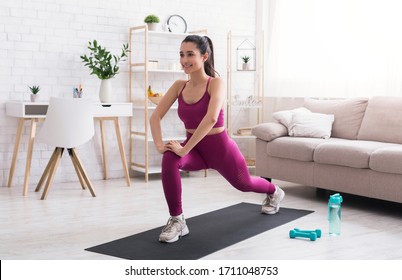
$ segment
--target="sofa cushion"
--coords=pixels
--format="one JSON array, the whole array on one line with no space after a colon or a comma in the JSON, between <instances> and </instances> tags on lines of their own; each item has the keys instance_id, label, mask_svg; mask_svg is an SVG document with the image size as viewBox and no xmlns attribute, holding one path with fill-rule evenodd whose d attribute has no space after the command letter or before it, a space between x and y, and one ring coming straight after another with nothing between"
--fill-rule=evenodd
<instances>
[{"instance_id":1,"label":"sofa cushion","mask_svg":"<svg viewBox=\"0 0 402 280\"><path fill-rule=\"evenodd\" d=\"M358 140L368 140L402 144L402 98L396 97L376 96L378 97L372 97L369 102L366 110L358 136Z\"/></svg>"},{"instance_id":2,"label":"sofa cushion","mask_svg":"<svg viewBox=\"0 0 402 280\"><path fill-rule=\"evenodd\" d=\"M394 144L395 145L390 145L386 147L375 150L371 155L369 165L371 169L380 172L399 174L402 174L402 146Z\"/></svg>"},{"instance_id":3,"label":"sofa cushion","mask_svg":"<svg viewBox=\"0 0 402 280\"><path fill-rule=\"evenodd\" d=\"M279 123L275 123L271 122L269 123L265 123L259 124L253 127L252 128L252 134L256 136L256 137L265 141L271 141L274 139L279 137L288 135L288 131L286 127Z\"/></svg>"},{"instance_id":4,"label":"sofa cushion","mask_svg":"<svg viewBox=\"0 0 402 280\"><path fill-rule=\"evenodd\" d=\"M314 150L319 144L327 141L331 141L331 139L314 138L294 137L281 137L267 143L267 153L269 156L281 158L291 159L301 161L306 161L310 162L313 161L313 156Z\"/></svg>"},{"instance_id":5,"label":"sofa cushion","mask_svg":"<svg viewBox=\"0 0 402 280\"><path fill-rule=\"evenodd\" d=\"M391 144L372 141L367 141L351 140L336 138L332 138L333 141L319 144L315 149L313 158L315 163L325 164L329 164L349 167L358 168L369 168L369 164L371 153L377 149L389 146Z\"/></svg>"},{"instance_id":6,"label":"sofa cushion","mask_svg":"<svg viewBox=\"0 0 402 280\"><path fill-rule=\"evenodd\" d=\"M282 124L286 127L289 128L290 125L293 117L294 112L295 113L311 113L311 111L303 107L301 107L291 110L286 110L274 112L272 115L275 120Z\"/></svg>"},{"instance_id":7,"label":"sofa cushion","mask_svg":"<svg viewBox=\"0 0 402 280\"><path fill-rule=\"evenodd\" d=\"M288 132L289 136L309 137L314 138L321 138L328 139L331 135L332 125L334 121L334 115L330 115L317 113L302 113L298 112L293 114L292 120L288 128Z\"/></svg>"},{"instance_id":8,"label":"sofa cushion","mask_svg":"<svg viewBox=\"0 0 402 280\"><path fill-rule=\"evenodd\" d=\"M336 100L323 100L313 99L307 98L309 99L305 99L304 106L308 109L313 112L327 114L333 114L335 118L332 129L331 135L332 137L348 139L357 139L357 137L368 102L368 98L355 98Z\"/></svg>"}]
</instances>

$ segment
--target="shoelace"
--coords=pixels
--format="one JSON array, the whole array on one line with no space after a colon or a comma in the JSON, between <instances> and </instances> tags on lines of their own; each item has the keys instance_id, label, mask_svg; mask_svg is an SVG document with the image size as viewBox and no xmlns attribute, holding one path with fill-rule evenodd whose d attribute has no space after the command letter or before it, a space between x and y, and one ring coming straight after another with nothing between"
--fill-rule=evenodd
<instances>
[{"instance_id":1,"label":"shoelace","mask_svg":"<svg viewBox=\"0 0 402 280\"><path fill-rule=\"evenodd\" d=\"M275 205L271 203L275 203L276 200L274 194L270 194L272 195L267 195L267 196L264 202L264 205L272 206L276 206Z\"/></svg>"},{"instance_id":2,"label":"shoelace","mask_svg":"<svg viewBox=\"0 0 402 280\"><path fill-rule=\"evenodd\" d=\"M179 223L179 220L176 218L170 217L166 225L163 229L162 232L171 232L173 228L173 226L175 223Z\"/></svg>"},{"instance_id":3,"label":"shoelace","mask_svg":"<svg viewBox=\"0 0 402 280\"><path fill-rule=\"evenodd\" d=\"M276 199L274 195L272 193L272 196L270 196L270 203L275 203L277 199Z\"/></svg>"}]
</instances>

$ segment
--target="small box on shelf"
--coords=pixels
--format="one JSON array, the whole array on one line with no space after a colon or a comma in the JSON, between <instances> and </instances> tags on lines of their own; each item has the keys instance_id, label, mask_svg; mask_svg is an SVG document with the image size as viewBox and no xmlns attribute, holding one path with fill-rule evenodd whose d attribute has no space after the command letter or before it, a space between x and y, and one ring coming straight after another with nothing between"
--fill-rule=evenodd
<instances>
[{"instance_id":1,"label":"small box on shelf","mask_svg":"<svg viewBox=\"0 0 402 280\"><path fill-rule=\"evenodd\" d=\"M154 70L158 69L159 64L158 60L148 60L148 69L150 70Z\"/></svg>"}]
</instances>

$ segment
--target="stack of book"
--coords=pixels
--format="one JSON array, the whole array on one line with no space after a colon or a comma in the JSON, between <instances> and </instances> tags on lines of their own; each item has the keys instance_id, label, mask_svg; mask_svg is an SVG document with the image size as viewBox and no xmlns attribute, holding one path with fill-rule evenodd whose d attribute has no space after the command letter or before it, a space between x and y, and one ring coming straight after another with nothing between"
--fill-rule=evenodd
<instances>
[{"instance_id":1,"label":"stack of book","mask_svg":"<svg viewBox=\"0 0 402 280\"><path fill-rule=\"evenodd\" d=\"M245 127L247 128L239 128L236 133L236 135L243 136L250 136L252 135L251 128L249 127Z\"/></svg>"},{"instance_id":2,"label":"stack of book","mask_svg":"<svg viewBox=\"0 0 402 280\"><path fill-rule=\"evenodd\" d=\"M247 166L252 167L256 165L255 163L255 159L246 159L246 162Z\"/></svg>"}]
</instances>

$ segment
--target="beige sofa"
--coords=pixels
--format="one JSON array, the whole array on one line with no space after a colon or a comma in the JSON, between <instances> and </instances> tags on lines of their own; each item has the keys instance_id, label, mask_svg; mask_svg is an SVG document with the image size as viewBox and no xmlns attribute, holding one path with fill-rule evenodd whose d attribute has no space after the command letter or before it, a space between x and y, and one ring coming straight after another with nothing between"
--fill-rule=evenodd
<instances>
[{"instance_id":1,"label":"beige sofa","mask_svg":"<svg viewBox=\"0 0 402 280\"><path fill-rule=\"evenodd\" d=\"M254 127L252 131L256 138L256 175L335 191L402 203L402 98L377 96L370 98L357 98L338 100L328 100L308 99L304 100L304 107L315 113L334 115L330 139L288 136L288 127L278 122L263 123Z\"/></svg>"}]
</instances>

